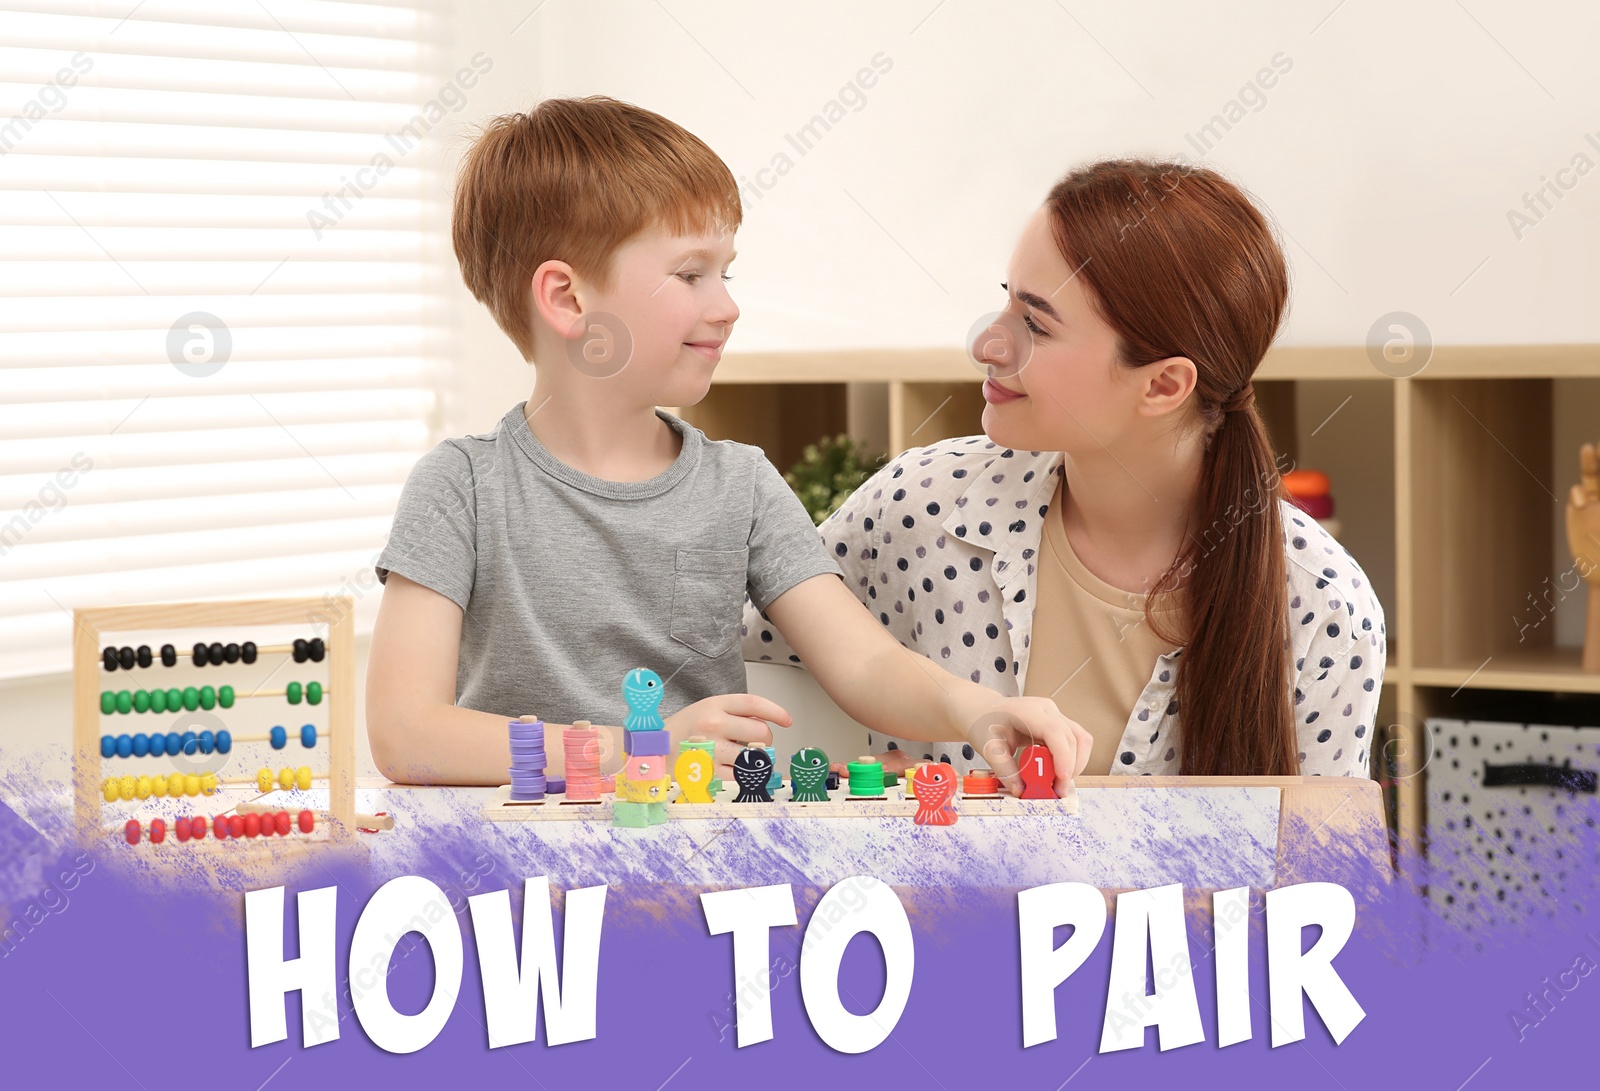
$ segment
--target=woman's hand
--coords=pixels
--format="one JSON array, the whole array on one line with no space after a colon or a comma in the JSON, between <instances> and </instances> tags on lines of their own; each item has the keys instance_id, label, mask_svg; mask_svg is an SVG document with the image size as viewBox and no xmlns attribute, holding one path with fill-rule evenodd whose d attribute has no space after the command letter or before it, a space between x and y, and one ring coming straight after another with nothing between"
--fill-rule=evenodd
<instances>
[{"instance_id":1,"label":"woman's hand","mask_svg":"<svg viewBox=\"0 0 1600 1091\"><path fill-rule=\"evenodd\" d=\"M908 751L897 749L883 752L872 756L882 764L884 773L902 774L915 764L921 763L924 759L917 759ZM830 770L848 780L848 761L835 761L830 763ZM852 757L850 761L856 760Z\"/></svg>"},{"instance_id":2,"label":"woman's hand","mask_svg":"<svg viewBox=\"0 0 1600 1091\"><path fill-rule=\"evenodd\" d=\"M1074 780L1087 765L1093 739L1085 728L1064 716L1052 700L1042 697L995 698L992 708L973 719L967 733L967 741L984 759L1006 788L1014 794L1021 794L1021 777L1014 755L1023 746L1042 744L1049 748L1054 763L1056 795L1063 796L1072 790Z\"/></svg>"},{"instance_id":3,"label":"woman's hand","mask_svg":"<svg viewBox=\"0 0 1600 1091\"><path fill-rule=\"evenodd\" d=\"M788 712L771 700L746 692L708 697L686 707L666 718L665 725L672 738L672 753L676 755L680 742L697 735L716 742L714 762L716 766L731 768L739 752L748 744L773 745L773 737L768 721L787 728L792 726L792 718Z\"/></svg>"}]
</instances>

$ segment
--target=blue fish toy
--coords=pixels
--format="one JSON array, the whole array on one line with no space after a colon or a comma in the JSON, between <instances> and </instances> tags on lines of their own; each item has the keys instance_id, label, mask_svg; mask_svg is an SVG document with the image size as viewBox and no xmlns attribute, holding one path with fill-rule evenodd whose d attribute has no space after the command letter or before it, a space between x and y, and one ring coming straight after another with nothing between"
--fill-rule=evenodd
<instances>
[{"instance_id":1,"label":"blue fish toy","mask_svg":"<svg viewBox=\"0 0 1600 1091\"><path fill-rule=\"evenodd\" d=\"M622 685L622 694L628 708L624 726L628 731L664 730L665 726L658 710L664 696L664 684L657 672L644 668L636 668L625 675Z\"/></svg>"}]
</instances>

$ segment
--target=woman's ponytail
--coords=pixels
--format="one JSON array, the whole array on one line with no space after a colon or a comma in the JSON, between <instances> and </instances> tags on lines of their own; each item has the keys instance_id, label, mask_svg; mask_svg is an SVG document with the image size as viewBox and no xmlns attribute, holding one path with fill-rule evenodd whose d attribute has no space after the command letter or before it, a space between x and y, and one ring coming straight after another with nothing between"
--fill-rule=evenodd
<instances>
[{"instance_id":1,"label":"woman's ponytail","mask_svg":"<svg viewBox=\"0 0 1600 1091\"><path fill-rule=\"evenodd\" d=\"M1195 401L1206 440L1202 476L1183 550L1150 594L1146 617L1158 635L1182 646L1176 691L1184 775L1297 775L1299 764L1291 701L1286 568L1279 508L1281 485L1265 423L1254 406L1253 375L1276 334L1287 304L1287 272L1282 253L1266 221L1242 191L1213 171L1174 163L1125 160L1101 162L1070 174L1052 189L1048 202L1058 249L1088 284L1095 308L1118 334L1122 363L1134 368L1181 355L1197 367ZM1162 632L1154 606L1167 590L1181 595L1185 633Z\"/></svg>"}]
</instances>

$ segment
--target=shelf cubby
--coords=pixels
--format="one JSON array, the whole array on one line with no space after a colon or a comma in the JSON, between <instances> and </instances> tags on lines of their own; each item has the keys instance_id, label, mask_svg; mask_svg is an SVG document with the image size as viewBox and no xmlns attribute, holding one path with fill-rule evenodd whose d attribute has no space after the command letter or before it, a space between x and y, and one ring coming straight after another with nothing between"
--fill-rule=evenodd
<instances>
[{"instance_id":1,"label":"shelf cubby","mask_svg":"<svg viewBox=\"0 0 1600 1091\"><path fill-rule=\"evenodd\" d=\"M1402 846L1419 845L1424 816L1422 724L1429 715L1565 722L1578 715L1600 723L1600 675L1582 671L1579 650L1559 640L1554 618L1532 628L1518 623L1566 553L1560 523L1567 488L1577 478L1577 440L1600 440L1600 345L1435 346L1426 367L1412 378L1392 379L1374 368L1363 345L1351 346L1279 346L1256 372L1257 401L1275 447L1296 466L1325 470L1332 480L1341 541L1363 565L1385 609L1389 652L1374 747L1374 775L1386 782ZM947 437L981 433L981 376L959 348L744 354L724 360L707 400L681 412L710 435L758 444L783 471L818 437L846 432L872 450L893 454ZM1563 610L1584 610L1584 589Z\"/></svg>"}]
</instances>

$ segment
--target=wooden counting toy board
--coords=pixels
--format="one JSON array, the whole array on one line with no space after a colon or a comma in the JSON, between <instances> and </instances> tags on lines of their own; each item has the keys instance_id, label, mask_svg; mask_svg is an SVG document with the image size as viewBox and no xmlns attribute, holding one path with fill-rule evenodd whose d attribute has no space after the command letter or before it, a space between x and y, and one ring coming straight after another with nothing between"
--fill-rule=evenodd
<instances>
[{"instance_id":1,"label":"wooden counting toy board","mask_svg":"<svg viewBox=\"0 0 1600 1091\"><path fill-rule=\"evenodd\" d=\"M600 845L608 867L639 879L698 884L762 860L799 870L814 882L833 882L867 868L892 885L948 887L1029 885L1066 879L1118 890L1177 883L1210 890L1344 874L1387 874L1389 856L1379 787L1375 782L1319 777L1079 777L1067 795L1057 799L1051 751L1038 744L1017 751L1018 795L1011 795L987 769L958 775L948 763L924 762L892 779L870 755L844 763L845 776L834 778L826 753L804 746L781 764L773 748L749 744L736 756L728 784L714 778L714 742L695 736L675 742L658 714L664 682L651 670L636 667L623 680L622 767L611 775L599 771L612 735L582 719L559 730L563 774L547 778L546 728L536 715L510 721L511 783L494 790L480 810L519 852L554 880L582 883ZM612 833L609 827L659 827L656 837ZM529 823L556 823L532 833Z\"/></svg>"},{"instance_id":2,"label":"wooden counting toy board","mask_svg":"<svg viewBox=\"0 0 1600 1091\"><path fill-rule=\"evenodd\" d=\"M76 826L85 842L104 837L125 840L130 851L168 858L198 852L289 855L310 844L351 841L358 829L391 826L384 816L358 816L355 806L355 674L352 599L343 597L185 603L89 608L75 610L73 795ZM264 633L269 627L304 633L285 642L220 643L220 630ZM118 634L172 643L117 646L110 638ZM291 720L257 732L241 726L263 718Z\"/></svg>"},{"instance_id":3,"label":"wooden counting toy board","mask_svg":"<svg viewBox=\"0 0 1600 1091\"><path fill-rule=\"evenodd\" d=\"M483 815L492 822L595 821L626 827L646 827L670 821L740 818L912 818L917 824L951 825L963 815L1075 814L1077 798L1056 799L1050 752L1043 746L1026 747L1017 754L1023 798L1013 798L987 770L960 778L948 763L927 763L905 771L906 780L894 782L877 759L867 755L847 763L845 779L833 779L825 752L804 746L789 759L787 778L778 767L775 748L747 744L732 764L732 784L723 784L714 774L714 742L696 735L674 745L659 711L666 684L656 672L642 666L626 673L620 688L627 711L622 732L623 766L612 776L601 776L602 732L583 719L561 730L566 776L559 789L548 781L545 724L535 715L508 722L512 758L511 783L500 788L484 807Z\"/></svg>"},{"instance_id":4,"label":"wooden counting toy board","mask_svg":"<svg viewBox=\"0 0 1600 1091\"><path fill-rule=\"evenodd\" d=\"M850 798L848 786L828 791L827 802L795 802L789 799L791 785L787 780L782 788L774 790L772 802L734 802L739 790L731 784L724 784L708 805L679 802L681 793L676 785L665 810L668 821L751 818L870 818L901 817L911 820L918 808L917 800L908 796L901 785L884 787L881 798ZM599 801L568 801L564 795L549 795L541 800L529 802L512 801L510 786L501 786L482 809L484 818L499 822L578 821L611 822L615 793L606 793ZM960 819L994 816L1058 816L1078 813L1077 795L1051 799L1024 799L998 793L979 796L957 796L955 803Z\"/></svg>"}]
</instances>

